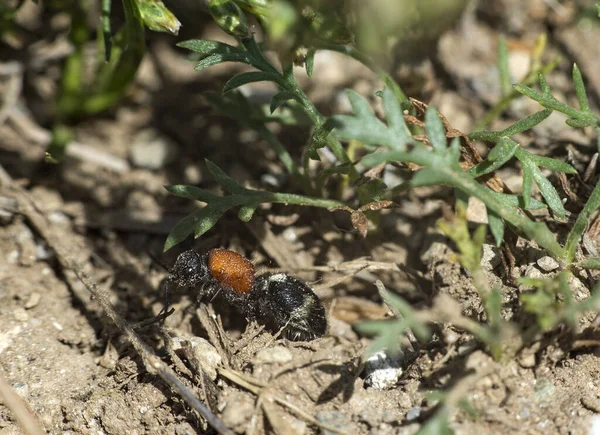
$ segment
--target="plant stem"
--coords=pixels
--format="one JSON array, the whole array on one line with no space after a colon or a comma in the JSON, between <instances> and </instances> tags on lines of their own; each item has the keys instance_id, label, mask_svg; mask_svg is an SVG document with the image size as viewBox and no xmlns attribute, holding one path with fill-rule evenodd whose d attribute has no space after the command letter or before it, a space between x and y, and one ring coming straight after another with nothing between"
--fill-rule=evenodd
<instances>
[{"instance_id":1,"label":"plant stem","mask_svg":"<svg viewBox=\"0 0 600 435\"><path fill-rule=\"evenodd\" d=\"M320 198L310 197L301 195L285 193L269 193L268 198L268 202L282 203L286 205L291 204L324 208L331 208L341 206L345 206L346 204L340 201Z\"/></svg>"},{"instance_id":2,"label":"plant stem","mask_svg":"<svg viewBox=\"0 0 600 435\"><path fill-rule=\"evenodd\" d=\"M307 115L317 128L321 126L325 123L325 119L312 103L304 92L299 86L292 74L290 74L286 77L283 77L283 84L285 89L290 91L297 95L300 103L303 107ZM332 151L340 163L346 163L351 161L339 140L330 135L327 142ZM349 177L351 181L355 181L359 176L354 166L350 167Z\"/></svg>"},{"instance_id":3,"label":"plant stem","mask_svg":"<svg viewBox=\"0 0 600 435\"><path fill-rule=\"evenodd\" d=\"M580 213L575 223L568 236L565 246L565 252L564 259L567 264L568 265L572 263L574 259L576 250L580 240L588 225L589 218L600 206L600 183L597 183L593 191L583 209Z\"/></svg>"}]
</instances>

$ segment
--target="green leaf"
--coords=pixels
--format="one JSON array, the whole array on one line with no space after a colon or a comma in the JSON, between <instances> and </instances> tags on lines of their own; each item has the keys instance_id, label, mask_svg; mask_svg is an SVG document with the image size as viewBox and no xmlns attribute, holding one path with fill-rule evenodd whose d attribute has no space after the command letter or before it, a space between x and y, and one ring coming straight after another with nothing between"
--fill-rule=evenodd
<instances>
[{"instance_id":1,"label":"green leaf","mask_svg":"<svg viewBox=\"0 0 600 435\"><path fill-rule=\"evenodd\" d=\"M430 106L427 110L425 117L425 122L426 128L429 138L434 150L439 153L443 153L447 149L447 144L444 126L438 114L437 110Z\"/></svg>"},{"instance_id":2,"label":"green leaf","mask_svg":"<svg viewBox=\"0 0 600 435\"><path fill-rule=\"evenodd\" d=\"M208 168L211 173L215 179L217 183L227 191L233 194L247 195L252 192L239 184L234 179L230 177L224 172L216 165L209 160L207 158L205 161Z\"/></svg>"},{"instance_id":3,"label":"green leaf","mask_svg":"<svg viewBox=\"0 0 600 435\"><path fill-rule=\"evenodd\" d=\"M197 221L195 225L194 232L194 237L197 238L204 234L214 226L223 215L227 208L214 208L209 205L202 209L203 213L199 213L197 217Z\"/></svg>"},{"instance_id":4,"label":"green leaf","mask_svg":"<svg viewBox=\"0 0 600 435\"><path fill-rule=\"evenodd\" d=\"M224 86L221 94L225 94L239 87L249 83L265 81L270 81L277 82L278 77L271 73L264 72L258 71L253 71L239 74L230 79Z\"/></svg>"},{"instance_id":5,"label":"green leaf","mask_svg":"<svg viewBox=\"0 0 600 435\"><path fill-rule=\"evenodd\" d=\"M491 233L494 238L497 247L500 247L503 240L504 235L505 227L503 220L494 212L488 209L488 223Z\"/></svg>"},{"instance_id":6,"label":"green leaf","mask_svg":"<svg viewBox=\"0 0 600 435\"><path fill-rule=\"evenodd\" d=\"M569 164L556 159L546 157L528 153L530 160L539 166L545 167L554 170L552 171L562 172L568 174L576 174L577 170Z\"/></svg>"},{"instance_id":7,"label":"green leaf","mask_svg":"<svg viewBox=\"0 0 600 435\"><path fill-rule=\"evenodd\" d=\"M530 201L532 196L533 178L533 172L536 168L535 164L528 159L521 161L523 168L523 178L522 195L524 203L525 208L529 208Z\"/></svg>"},{"instance_id":8,"label":"green leaf","mask_svg":"<svg viewBox=\"0 0 600 435\"><path fill-rule=\"evenodd\" d=\"M511 136L523 132L532 128L540 123L550 116L552 109L546 109L535 113L523 119L518 121L514 124L501 132L500 133L501 136Z\"/></svg>"},{"instance_id":9,"label":"green leaf","mask_svg":"<svg viewBox=\"0 0 600 435\"><path fill-rule=\"evenodd\" d=\"M544 75L540 72L538 74L538 78L542 92L545 94L551 95L551 92L550 87Z\"/></svg>"},{"instance_id":10,"label":"green leaf","mask_svg":"<svg viewBox=\"0 0 600 435\"><path fill-rule=\"evenodd\" d=\"M175 225L169 234L166 240L163 250L165 252L174 246L178 244L184 240L189 236L194 233L194 228L197 220L203 209L201 209L193 213L192 213L184 218Z\"/></svg>"},{"instance_id":11,"label":"green leaf","mask_svg":"<svg viewBox=\"0 0 600 435\"><path fill-rule=\"evenodd\" d=\"M448 164L454 166L459 166L460 152L460 140L458 137L454 137L451 142L446 152L445 159Z\"/></svg>"},{"instance_id":12,"label":"green leaf","mask_svg":"<svg viewBox=\"0 0 600 435\"><path fill-rule=\"evenodd\" d=\"M600 183L596 183L596 185L584 207L578 216L576 221L568 235L565 247L566 253L565 258L568 263L570 263L574 260L577 247L584 233L590 224L591 215L600 207Z\"/></svg>"},{"instance_id":13,"label":"green leaf","mask_svg":"<svg viewBox=\"0 0 600 435\"><path fill-rule=\"evenodd\" d=\"M440 410L434 416L428 419L421 427L415 435L453 435L454 431L450 427L448 421L449 416L449 412L445 406Z\"/></svg>"},{"instance_id":14,"label":"green leaf","mask_svg":"<svg viewBox=\"0 0 600 435\"><path fill-rule=\"evenodd\" d=\"M184 185L165 185L164 187L167 191L176 196L183 198L207 202L213 201L219 198L218 196L211 193L203 189L194 186Z\"/></svg>"},{"instance_id":15,"label":"green leaf","mask_svg":"<svg viewBox=\"0 0 600 435\"><path fill-rule=\"evenodd\" d=\"M309 49L305 60L305 66L308 77L312 78L314 66L314 61L316 50L314 49Z\"/></svg>"},{"instance_id":16,"label":"green leaf","mask_svg":"<svg viewBox=\"0 0 600 435\"><path fill-rule=\"evenodd\" d=\"M391 162L398 162L405 161L410 159L410 153L406 152L396 151L386 151L384 152L376 152L366 155L361 161L362 164L369 167L378 165L382 163Z\"/></svg>"},{"instance_id":17,"label":"green leaf","mask_svg":"<svg viewBox=\"0 0 600 435\"><path fill-rule=\"evenodd\" d=\"M576 119L570 118L565 121L565 123L571 127L576 128L582 128L595 125L597 123L595 119Z\"/></svg>"},{"instance_id":18,"label":"green leaf","mask_svg":"<svg viewBox=\"0 0 600 435\"><path fill-rule=\"evenodd\" d=\"M586 112L590 111L589 103L583 80L582 75L576 63L575 65L574 63L572 72L573 76L573 80L575 88L581 111Z\"/></svg>"},{"instance_id":19,"label":"green leaf","mask_svg":"<svg viewBox=\"0 0 600 435\"><path fill-rule=\"evenodd\" d=\"M136 0L139 9L144 23L148 28L154 31L170 33L174 35L178 34L181 24L177 19L165 6L161 0Z\"/></svg>"},{"instance_id":20,"label":"green leaf","mask_svg":"<svg viewBox=\"0 0 600 435\"><path fill-rule=\"evenodd\" d=\"M577 264L579 267L589 269L593 269L597 270L600 269L600 257L587 257L589 258L585 258L582 262Z\"/></svg>"},{"instance_id":21,"label":"green leaf","mask_svg":"<svg viewBox=\"0 0 600 435\"><path fill-rule=\"evenodd\" d=\"M430 185L443 184L448 184L448 179L446 175L441 171L437 170L433 168L423 168L416 172L413 177L410 184L414 187L426 186Z\"/></svg>"},{"instance_id":22,"label":"green leaf","mask_svg":"<svg viewBox=\"0 0 600 435\"><path fill-rule=\"evenodd\" d=\"M514 141L506 137L500 140L489 153L486 159L472 168L468 170L469 175L475 178L488 174L498 169L510 160L514 155L519 145Z\"/></svg>"},{"instance_id":23,"label":"green leaf","mask_svg":"<svg viewBox=\"0 0 600 435\"><path fill-rule=\"evenodd\" d=\"M238 218L243 222L249 222L251 219L257 208L260 203L261 202L255 202L257 203L248 204L241 207L238 213Z\"/></svg>"},{"instance_id":24,"label":"green leaf","mask_svg":"<svg viewBox=\"0 0 600 435\"><path fill-rule=\"evenodd\" d=\"M242 52L236 52L232 53L215 53L208 56L199 61L194 68L195 71L199 71L204 69L221 63L228 62L234 62L249 63L246 53Z\"/></svg>"},{"instance_id":25,"label":"green leaf","mask_svg":"<svg viewBox=\"0 0 600 435\"><path fill-rule=\"evenodd\" d=\"M395 150L404 150L406 147L406 135L402 132L406 127L403 117L399 118L397 114L398 110L394 108L394 102L399 109L399 103L392 91L387 93L384 89L384 107L389 110L392 115L394 123L390 122L390 128L375 117L371 110L367 101L361 96L353 91L348 91L348 96L352 107L354 111L354 115L350 116L344 115L338 115L331 118L336 130L338 137L342 139L352 139L367 143L383 145ZM393 100L389 100L390 96Z\"/></svg>"},{"instance_id":26,"label":"green leaf","mask_svg":"<svg viewBox=\"0 0 600 435\"><path fill-rule=\"evenodd\" d=\"M540 101L543 99L543 95L529 87L525 85L521 84L514 84L513 87L516 91L526 96L535 101Z\"/></svg>"},{"instance_id":27,"label":"green leaf","mask_svg":"<svg viewBox=\"0 0 600 435\"><path fill-rule=\"evenodd\" d=\"M271 114L278 108L287 101L294 100L298 99L295 92L291 91L285 90L279 92L273 96L270 105L270 112Z\"/></svg>"},{"instance_id":28,"label":"green leaf","mask_svg":"<svg viewBox=\"0 0 600 435\"><path fill-rule=\"evenodd\" d=\"M547 208L546 204L533 198L529 199L528 207L525 207L522 195L508 194L501 193L490 190L490 194L498 201L508 206L513 207L518 207L527 210L537 210Z\"/></svg>"},{"instance_id":29,"label":"green leaf","mask_svg":"<svg viewBox=\"0 0 600 435\"><path fill-rule=\"evenodd\" d=\"M390 133L396 137L399 141L390 144L390 148L400 151L404 151L406 149L406 145L412 141L411 134L405 122L400 100L396 91L397 85L393 86L388 82L382 93L383 105Z\"/></svg>"},{"instance_id":30,"label":"green leaf","mask_svg":"<svg viewBox=\"0 0 600 435\"><path fill-rule=\"evenodd\" d=\"M501 34L498 43L498 68L500 80L500 84L501 92L502 97L506 97L510 93L511 89L509 66L509 54L505 36Z\"/></svg>"},{"instance_id":31,"label":"green leaf","mask_svg":"<svg viewBox=\"0 0 600 435\"><path fill-rule=\"evenodd\" d=\"M199 40L195 39L180 42L176 44L179 47L187 49L191 51L199 53L206 57L210 55L216 53L221 54L244 53L238 48L222 42L209 40Z\"/></svg>"},{"instance_id":32,"label":"green leaf","mask_svg":"<svg viewBox=\"0 0 600 435\"><path fill-rule=\"evenodd\" d=\"M555 188L541 172L536 166L532 166L532 171L533 178L538 186L540 192L551 210L560 217L564 218L566 214L562 201Z\"/></svg>"}]
</instances>

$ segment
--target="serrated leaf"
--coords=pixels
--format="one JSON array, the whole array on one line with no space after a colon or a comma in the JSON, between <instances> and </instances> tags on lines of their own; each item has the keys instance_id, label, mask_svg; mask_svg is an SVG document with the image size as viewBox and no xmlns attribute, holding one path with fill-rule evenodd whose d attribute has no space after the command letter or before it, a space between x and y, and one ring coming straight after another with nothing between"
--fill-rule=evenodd
<instances>
[{"instance_id":1,"label":"serrated leaf","mask_svg":"<svg viewBox=\"0 0 600 435\"><path fill-rule=\"evenodd\" d=\"M242 52L235 53L215 53L208 56L198 62L194 69L195 71L199 71L204 69L221 63L228 62L239 62L248 64L249 62L248 58L246 53Z\"/></svg>"},{"instance_id":2,"label":"serrated leaf","mask_svg":"<svg viewBox=\"0 0 600 435\"><path fill-rule=\"evenodd\" d=\"M355 140L367 143L383 145L393 149L401 150L405 149L406 144L406 140L405 136L401 134L402 127L396 123L397 116L394 116L394 126L390 128L378 119L373 114L366 99L353 91L348 91L348 96L352 107L354 111L354 115L350 116L344 115L338 115L331 118L335 126L338 137L342 139ZM386 100L390 107L392 107L390 100ZM405 123L402 116L402 120L397 122ZM393 100L397 102L397 99L393 95Z\"/></svg>"},{"instance_id":3,"label":"serrated leaf","mask_svg":"<svg viewBox=\"0 0 600 435\"><path fill-rule=\"evenodd\" d=\"M285 90L279 92L273 96L270 105L270 112L271 114L278 108L287 101L292 100L296 100L296 94L291 91Z\"/></svg>"},{"instance_id":4,"label":"serrated leaf","mask_svg":"<svg viewBox=\"0 0 600 435\"><path fill-rule=\"evenodd\" d=\"M233 194L247 195L252 192L246 189L226 174L216 165L209 160L207 158L205 161L208 168L217 183L227 191Z\"/></svg>"},{"instance_id":5,"label":"serrated leaf","mask_svg":"<svg viewBox=\"0 0 600 435\"><path fill-rule=\"evenodd\" d=\"M191 51L196 52L201 54L205 57L214 54L223 54L242 53L242 51L238 48L222 42L210 40L199 40L189 40L180 42L176 44L179 47L187 49Z\"/></svg>"},{"instance_id":6,"label":"serrated leaf","mask_svg":"<svg viewBox=\"0 0 600 435\"><path fill-rule=\"evenodd\" d=\"M239 87L249 83L265 81L272 81L277 82L278 77L271 73L259 71L253 71L239 74L231 78L223 87L222 94L225 94Z\"/></svg>"},{"instance_id":7,"label":"serrated leaf","mask_svg":"<svg viewBox=\"0 0 600 435\"><path fill-rule=\"evenodd\" d=\"M439 153L443 153L447 147L447 143L446 138L445 129L436 109L430 106L427 110L425 117L425 122L426 128L429 138L434 150Z\"/></svg>"}]
</instances>

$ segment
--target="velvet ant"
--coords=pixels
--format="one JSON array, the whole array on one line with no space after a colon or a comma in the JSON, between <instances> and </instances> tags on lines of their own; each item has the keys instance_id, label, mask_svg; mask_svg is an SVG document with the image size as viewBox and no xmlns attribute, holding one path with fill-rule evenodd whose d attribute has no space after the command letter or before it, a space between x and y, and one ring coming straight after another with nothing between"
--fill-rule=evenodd
<instances>
[{"instance_id":1,"label":"velvet ant","mask_svg":"<svg viewBox=\"0 0 600 435\"><path fill-rule=\"evenodd\" d=\"M243 314L249 321L255 320L265 325L274 331L282 330L282 334L285 338L295 341L309 341L325 335L327 327L325 309L315 293L305 282L286 273L267 273L256 277L254 265L246 258L231 250L216 248L201 255L191 249L179 254L168 280L178 286L198 289L198 302L215 297L219 292L239 312Z\"/></svg>"}]
</instances>

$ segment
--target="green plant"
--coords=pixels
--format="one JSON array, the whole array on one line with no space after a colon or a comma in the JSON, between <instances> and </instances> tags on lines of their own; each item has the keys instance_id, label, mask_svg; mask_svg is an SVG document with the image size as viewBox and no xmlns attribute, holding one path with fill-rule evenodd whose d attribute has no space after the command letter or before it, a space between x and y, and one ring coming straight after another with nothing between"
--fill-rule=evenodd
<instances>
[{"instance_id":1,"label":"green plant","mask_svg":"<svg viewBox=\"0 0 600 435\"><path fill-rule=\"evenodd\" d=\"M160 0L122 0L125 18L124 26L113 37L111 29L110 16L112 0L102 0L102 22L98 29L98 48L94 74L91 81L84 80L85 61L84 56L84 49L91 36L87 23L84 2L74 0L69 3L68 10L71 16L71 27L70 38L75 50L67 59L64 67L53 133L53 139L48 149L48 157L50 161L61 161L65 148L72 138L69 125L73 121L102 112L113 106L123 95L128 86L132 83L138 68L145 53L144 26L156 31L165 31L177 34L180 25L176 18L168 11Z\"/></svg>"},{"instance_id":2,"label":"green plant","mask_svg":"<svg viewBox=\"0 0 600 435\"><path fill-rule=\"evenodd\" d=\"M210 229L221 217L226 211L234 207L240 207L238 217L245 222L249 221L259 205L263 203L278 203L329 208L339 206L343 203L337 201L285 193L277 193L247 189L228 176L219 168L208 160L206 163L215 180L229 195L221 196L215 195L207 191L193 186L179 185L166 186L167 190L176 196L201 201L207 203L204 207L192 213L180 221L171 231L166 241L164 249L166 250L179 243L192 234L197 238Z\"/></svg>"}]
</instances>

